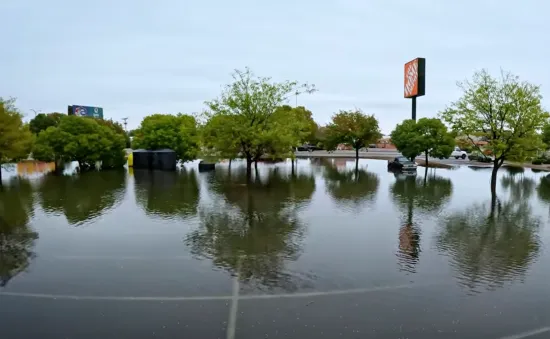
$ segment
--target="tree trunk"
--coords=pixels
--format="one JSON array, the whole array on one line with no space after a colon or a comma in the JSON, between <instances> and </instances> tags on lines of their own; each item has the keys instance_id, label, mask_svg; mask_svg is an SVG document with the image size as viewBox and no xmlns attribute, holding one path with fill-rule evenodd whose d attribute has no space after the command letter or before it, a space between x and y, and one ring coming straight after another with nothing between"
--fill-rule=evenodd
<instances>
[{"instance_id":1,"label":"tree trunk","mask_svg":"<svg viewBox=\"0 0 550 339\"><path fill-rule=\"evenodd\" d=\"M232 159L230 157L229 162L229 168L230 168L232 163Z\"/></svg>"},{"instance_id":2,"label":"tree trunk","mask_svg":"<svg viewBox=\"0 0 550 339\"><path fill-rule=\"evenodd\" d=\"M58 175L62 174L63 170L62 166L62 162L61 159L55 159L54 162L54 174Z\"/></svg>"},{"instance_id":3,"label":"tree trunk","mask_svg":"<svg viewBox=\"0 0 550 339\"><path fill-rule=\"evenodd\" d=\"M358 160L359 160L357 157L355 164L355 174L357 180L358 177Z\"/></svg>"},{"instance_id":4,"label":"tree trunk","mask_svg":"<svg viewBox=\"0 0 550 339\"><path fill-rule=\"evenodd\" d=\"M247 174L247 178L249 178L251 177L252 169L252 158L249 156L248 155L246 159L247 165L246 163Z\"/></svg>"},{"instance_id":5,"label":"tree trunk","mask_svg":"<svg viewBox=\"0 0 550 339\"><path fill-rule=\"evenodd\" d=\"M0 164L0 186L2 186L2 164Z\"/></svg>"},{"instance_id":6,"label":"tree trunk","mask_svg":"<svg viewBox=\"0 0 550 339\"><path fill-rule=\"evenodd\" d=\"M497 173L500 166L498 158L494 160L493 168L491 176L491 192L492 196L496 197L496 193Z\"/></svg>"},{"instance_id":7,"label":"tree trunk","mask_svg":"<svg viewBox=\"0 0 550 339\"><path fill-rule=\"evenodd\" d=\"M428 154L429 153L425 152L425 165L427 170L428 166L428 160L429 156L428 158Z\"/></svg>"},{"instance_id":8,"label":"tree trunk","mask_svg":"<svg viewBox=\"0 0 550 339\"><path fill-rule=\"evenodd\" d=\"M291 159L291 175L294 176L295 172L295 168L294 159Z\"/></svg>"},{"instance_id":9,"label":"tree trunk","mask_svg":"<svg viewBox=\"0 0 550 339\"><path fill-rule=\"evenodd\" d=\"M358 162L359 156L359 149L357 146L355 150L356 150L356 162Z\"/></svg>"},{"instance_id":10,"label":"tree trunk","mask_svg":"<svg viewBox=\"0 0 550 339\"><path fill-rule=\"evenodd\" d=\"M256 159L255 158L254 163L255 171L259 170L258 169L258 160Z\"/></svg>"}]
</instances>

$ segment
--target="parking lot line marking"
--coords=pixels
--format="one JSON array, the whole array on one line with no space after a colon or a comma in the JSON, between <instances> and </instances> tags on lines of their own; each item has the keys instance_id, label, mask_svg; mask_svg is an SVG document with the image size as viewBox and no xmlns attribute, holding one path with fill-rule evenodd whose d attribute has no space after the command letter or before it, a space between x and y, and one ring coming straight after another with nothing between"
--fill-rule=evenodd
<instances>
[{"instance_id":1,"label":"parking lot line marking","mask_svg":"<svg viewBox=\"0 0 550 339\"><path fill-rule=\"evenodd\" d=\"M536 335L548 332L550 332L550 327L544 327L542 328L533 330L521 333L514 335L503 337L500 339L522 339L530 337Z\"/></svg>"},{"instance_id":2,"label":"parking lot line marking","mask_svg":"<svg viewBox=\"0 0 550 339\"><path fill-rule=\"evenodd\" d=\"M66 295L62 295L39 293L11 292L0 292L0 296L9 296L22 297L48 299L69 300L87 300L110 301L194 301L192 300L199 301L231 300L233 296L176 296L172 297L168 296L161 296L157 297L153 296L149 297L137 296L88 296Z\"/></svg>"},{"instance_id":3,"label":"parking lot line marking","mask_svg":"<svg viewBox=\"0 0 550 339\"><path fill-rule=\"evenodd\" d=\"M236 308L239 300L269 299L286 298L297 298L318 297L336 295L358 294L396 290L400 289L419 288L440 285L440 283L416 284L410 284L373 287L350 289L295 293L258 295L259 294L247 295L240 295L240 282L237 274L233 281L233 290L232 295L222 296L152 296L86 296L50 294L0 291L0 296L7 296L65 300L87 300L110 301L209 301L232 300L232 306Z\"/></svg>"},{"instance_id":4,"label":"parking lot line marking","mask_svg":"<svg viewBox=\"0 0 550 339\"><path fill-rule=\"evenodd\" d=\"M240 287L240 280L239 282L241 258L238 258L237 267L233 281L232 296L231 303L228 320L226 338L229 339L235 339L236 326L238 311L238 306Z\"/></svg>"},{"instance_id":5,"label":"parking lot line marking","mask_svg":"<svg viewBox=\"0 0 550 339\"><path fill-rule=\"evenodd\" d=\"M416 284L408 284L389 286L372 287L340 290L324 291L306 292L296 293L280 294L252 295L242 295L238 298L242 300L261 299L291 298L297 298L316 297L336 295L356 294L383 291L402 289L421 287L434 286L439 284L434 283L432 284L424 284L420 285Z\"/></svg>"}]
</instances>

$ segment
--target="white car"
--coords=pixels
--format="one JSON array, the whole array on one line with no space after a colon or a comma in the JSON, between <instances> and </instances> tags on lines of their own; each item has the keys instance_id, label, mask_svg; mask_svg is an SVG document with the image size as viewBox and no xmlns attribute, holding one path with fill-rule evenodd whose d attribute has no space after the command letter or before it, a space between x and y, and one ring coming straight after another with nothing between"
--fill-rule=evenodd
<instances>
[{"instance_id":1,"label":"white car","mask_svg":"<svg viewBox=\"0 0 550 339\"><path fill-rule=\"evenodd\" d=\"M455 147L454 151L451 153L451 157L455 157L455 159L460 159L458 158L465 159L467 158L467 153L459 148L460 147Z\"/></svg>"}]
</instances>

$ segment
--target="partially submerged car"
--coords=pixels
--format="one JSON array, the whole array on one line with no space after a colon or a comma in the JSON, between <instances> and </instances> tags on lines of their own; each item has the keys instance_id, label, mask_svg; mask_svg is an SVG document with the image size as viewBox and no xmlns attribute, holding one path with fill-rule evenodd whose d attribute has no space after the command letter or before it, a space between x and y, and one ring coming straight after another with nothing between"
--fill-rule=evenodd
<instances>
[{"instance_id":1,"label":"partially submerged car","mask_svg":"<svg viewBox=\"0 0 550 339\"><path fill-rule=\"evenodd\" d=\"M388 161L388 170L392 170L411 171L415 171L417 167L416 163L413 162L409 159L403 156L401 156Z\"/></svg>"}]
</instances>

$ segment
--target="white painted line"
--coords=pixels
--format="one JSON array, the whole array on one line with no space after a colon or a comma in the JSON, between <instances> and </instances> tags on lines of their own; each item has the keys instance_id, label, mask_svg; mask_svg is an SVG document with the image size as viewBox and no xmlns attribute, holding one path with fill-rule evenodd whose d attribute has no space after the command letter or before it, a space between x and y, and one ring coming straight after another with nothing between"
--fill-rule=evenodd
<instances>
[{"instance_id":1,"label":"white painted line","mask_svg":"<svg viewBox=\"0 0 550 339\"><path fill-rule=\"evenodd\" d=\"M409 284L389 286L372 287L352 289L340 290L325 291L307 292L297 293L265 295L241 295L240 300L261 299L293 298L299 298L316 297L336 295L359 294L372 292L392 290L432 286L437 284L433 284L427 284L417 285Z\"/></svg>"},{"instance_id":2,"label":"white painted line","mask_svg":"<svg viewBox=\"0 0 550 339\"><path fill-rule=\"evenodd\" d=\"M380 291L388 291L400 289L408 289L438 285L440 284L425 284L419 285L411 284L388 286L373 287L353 289L325 291L296 293L265 295L239 295L240 284L237 278L237 281L233 280L233 294L226 296L128 296L87 296L35 293L18 292L0 291L0 296L8 296L47 299L70 300L88 300L111 301L199 301L242 300L267 299L319 297L325 296L355 294L368 293Z\"/></svg>"},{"instance_id":3,"label":"white painted line","mask_svg":"<svg viewBox=\"0 0 550 339\"><path fill-rule=\"evenodd\" d=\"M195 301L228 300L232 300L232 296L173 296L175 297L167 296L153 296L149 297L139 296L88 296L66 295L47 294L39 293L11 292L0 292L0 296L9 296L33 298L67 300L88 300L111 301Z\"/></svg>"},{"instance_id":4,"label":"white painted line","mask_svg":"<svg viewBox=\"0 0 550 339\"><path fill-rule=\"evenodd\" d=\"M548 332L550 332L550 327L545 327L538 329L521 333L514 335L503 337L499 339L523 339L532 336Z\"/></svg>"},{"instance_id":5,"label":"white painted line","mask_svg":"<svg viewBox=\"0 0 550 339\"><path fill-rule=\"evenodd\" d=\"M238 311L238 306L240 287L239 277L240 277L240 268L241 259L238 257L237 268L234 278L233 276L233 288L232 293L231 306L229 312L228 324L227 325L226 339L235 339L236 326Z\"/></svg>"}]
</instances>

